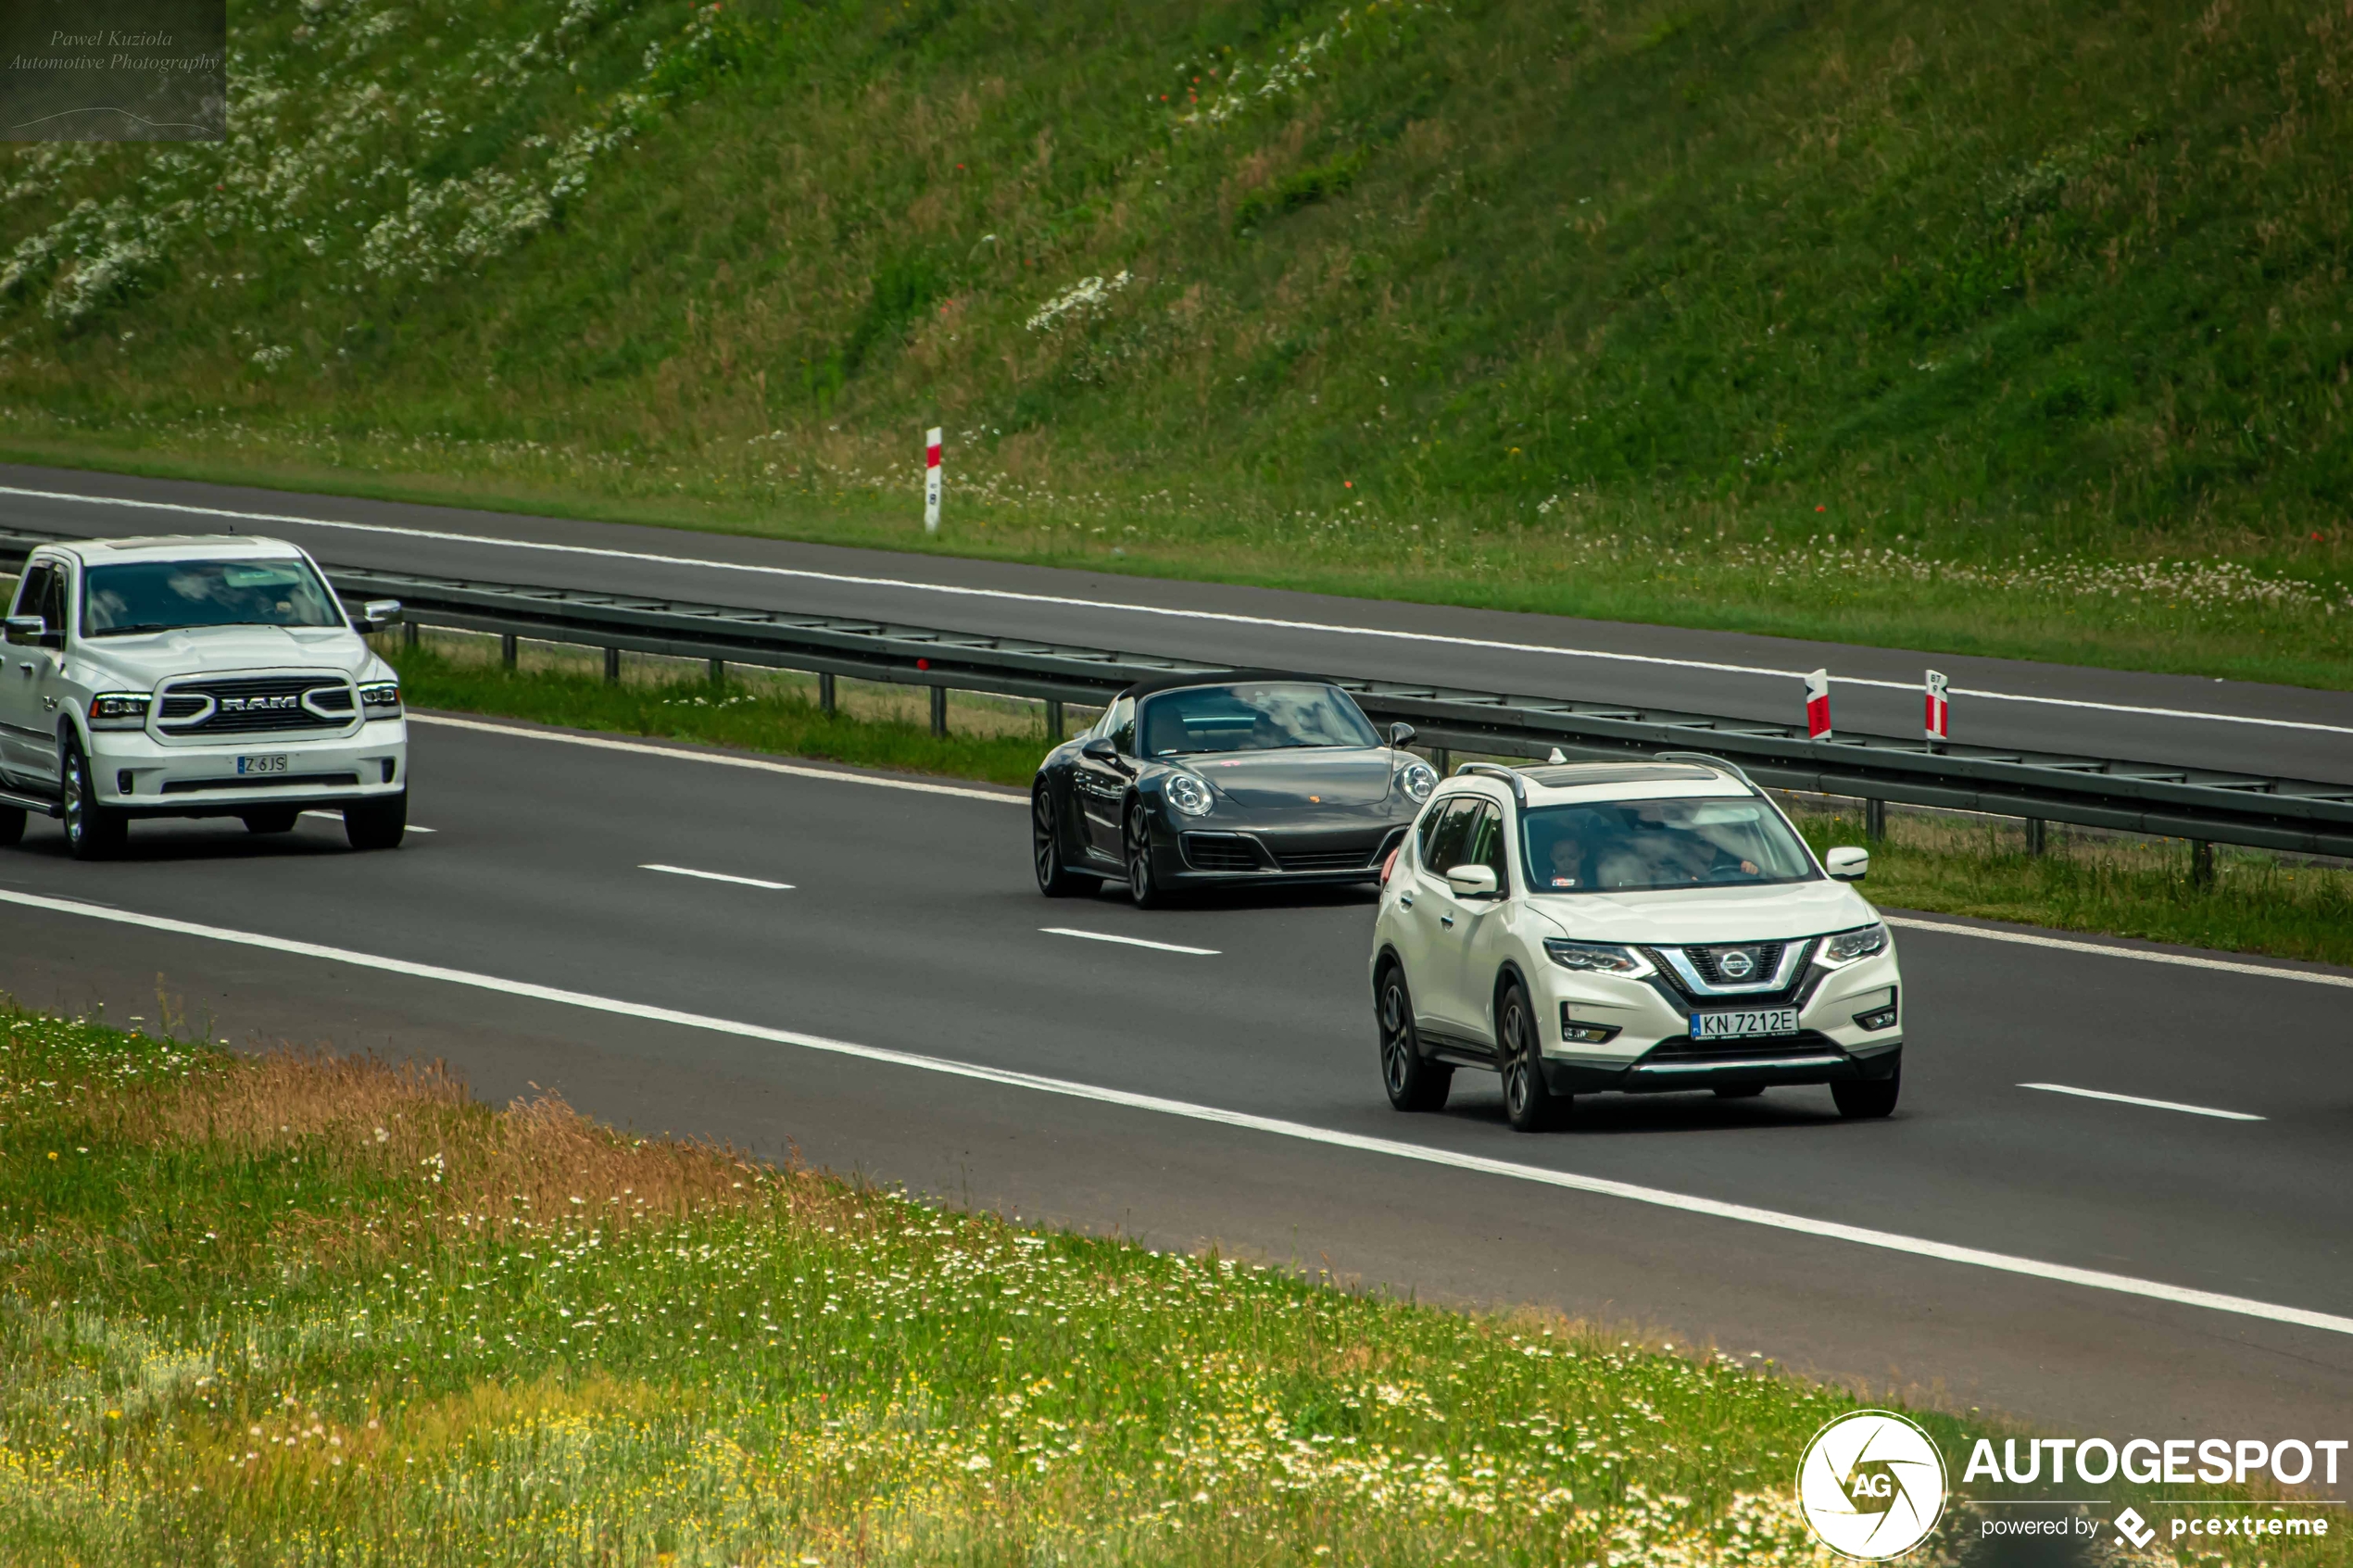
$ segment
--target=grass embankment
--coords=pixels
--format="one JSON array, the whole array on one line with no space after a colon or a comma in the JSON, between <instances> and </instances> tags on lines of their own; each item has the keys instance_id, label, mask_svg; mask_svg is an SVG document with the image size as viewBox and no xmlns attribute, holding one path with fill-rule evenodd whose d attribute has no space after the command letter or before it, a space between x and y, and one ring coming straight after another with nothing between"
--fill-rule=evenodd
<instances>
[{"instance_id":1,"label":"grass embankment","mask_svg":"<svg viewBox=\"0 0 2353 1568\"><path fill-rule=\"evenodd\" d=\"M1188 1258L939 1210L811 1172L772 1170L711 1147L616 1135L547 1100L492 1112L439 1075L282 1052L253 1059L19 1013L0 1033L0 1560L24 1563L1067 1563L1776 1562L1817 1561L1786 1499L1796 1457L1818 1423L1854 1400L1725 1355L1667 1354L1550 1319L1464 1316L1365 1297L1216 1256Z\"/></svg>"},{"instance_id":2,"label":"grass embankment","mask_svg":"<svg viewBox=\"0 0 2353 1568\"><path fill-rule=\"evenodd\" d=\"M1963 7L1570 0L1159 5L630 0L237 0L228 142L0 147L0 448L14 456L1355 592L2335 685L2353 684L2346 384L2353 361L2353 289L2338 262L2353 174L2353 23L2284 0L2115 6L2001 0ZM919 432L949 429L949 526L936 543L916 529Z\"/></svg>"}]
</instances>

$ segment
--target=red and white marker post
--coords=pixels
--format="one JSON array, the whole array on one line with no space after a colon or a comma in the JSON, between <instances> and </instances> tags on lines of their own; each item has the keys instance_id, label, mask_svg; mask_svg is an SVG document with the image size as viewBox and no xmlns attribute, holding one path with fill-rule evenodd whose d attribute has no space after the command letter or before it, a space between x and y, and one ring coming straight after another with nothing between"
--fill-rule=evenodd
<instances>
[{"instance_id":1,"label":"red and white marker post","mask_svg":"<svg viewBox=\"0 0 2353 1568\"><path fill-rule=\"evenodd\" d=\"M932 428L926 433L926 460L925 499L925 526L926 533L936 533L938 528L942 490L942 428Z\"/></svg>"},{"instance_id":2,"label":"red and white marker post","mask_svg":"<svg viewBox=\"0 0 2353 1568\"><path fill-rule=\"evenodd\" d=\"M1949 703L1947 676L1931 670L1925 672L1924 697L1924 725L1926 737L1934 746L1949 740Z\"/></svg>"},{"instance_id":3,"label":"red and white marker post","mask_svg":"<svg viewBox=\"0 0 2353 1568\"><path fill-rule=\"evenodd\" d=\"M1830 679L1826 669L1820 669L1805 675L1806 710L1809 739L1818 741L1831 739L1832 732L1830 700Z\"/></svg>"}]
</instances>

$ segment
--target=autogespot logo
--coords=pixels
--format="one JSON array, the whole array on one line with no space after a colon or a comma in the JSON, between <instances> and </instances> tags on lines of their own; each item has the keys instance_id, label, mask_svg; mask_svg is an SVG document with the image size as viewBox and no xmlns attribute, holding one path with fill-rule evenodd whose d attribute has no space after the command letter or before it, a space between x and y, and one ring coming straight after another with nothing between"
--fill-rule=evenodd
<instances>
[{"instance_id":1,"label":"autogespot logo","mask_svg":"<svg viewBox=\"0 0 2353 1568\"><path fill-rule=\"evenodd\" d=\"M1817 1432L1801 1458L1795 1494L1800 1512L1818 1539L1833 1550L1851 1558L1873 1562L1896 1557L1920 1543L1936 1526L1946 1499L1946 1472L1941 1453L1927 1434L1907 1419L1889 1411L1865 1409L1836 1418Z\"/></svg>"}]
</instances>

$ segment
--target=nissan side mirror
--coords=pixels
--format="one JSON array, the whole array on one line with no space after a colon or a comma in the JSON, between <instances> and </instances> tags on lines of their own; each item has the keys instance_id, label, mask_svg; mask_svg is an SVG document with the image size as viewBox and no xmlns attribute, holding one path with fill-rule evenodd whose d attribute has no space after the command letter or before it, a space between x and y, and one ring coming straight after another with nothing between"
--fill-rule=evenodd
<instances>
[{"instance_id":1,"label":"nissan side mirror","mask_svg":"<svg viewBox=\"0 0 2353 1568\"><path fill-rule=\"evenodd\" d=\"M1390 746L1394 749L1403 749L1415 738L1416 732L1409 723L1399 721L1391 724L1388 732Z\"/></svg>"},{"instance_id":2,"label":"nissan side mirror","mask_svg":"<svg viewBox=\"0 0 2353 1568\"><path fill-rule=\"evenodd\" d=\"M1446 881L1451 890L1458 897L1464 898L1491 898L1499 896L1500 890L1496 872L1489 865L1466 864L1452 868L1446 873Z\"/></svg>"},{"instance_id":3,"label":"nissan side mirror","mask_svg":"<svg viewBox=\"0 0 2353 1568\"><path fill-rule=\"evenodd\" d=\"M1081 755L1088 759L1107 765L1116 765L1118 759L1115 746L1110 739L1099 737L1085 742L1080 748Z\"/></svg>"},{"instance_id":4,"label":"nissan side mirror","mask_svg":"<svg viewBox=\"0 0 2353 1568\"><path fill-rule=\"evenodd\" d=\"M362 633L375 633L399 621L403 608L400 601L394 599L365 601L359 615L354 620L354 629Z\"/></svg>"},{"instance_id":5,"label":"nissan side mirror","mask_svg":"<svg viewBox=\"0 0 2353 1568\"><path fill-rule=\"evenodd\" d=\"M45 621L38 615L19 615L6 617L5 624L6 640L10 645L37 646L46 630Z\"/></svg>"},{"instance_id":6,"label":"nissan side mirror","mask_svg":"<svg viewBox=\"0 0 2353 1568\"><path fill-rule=\"evenodd\" d=\"M1832 879L1847 882L1862 882L1869 873L1870 857L1868 849L1857 847L1838 847L1828 849L1823 861L1826 872Z\"/></svg>"}]
</instances>

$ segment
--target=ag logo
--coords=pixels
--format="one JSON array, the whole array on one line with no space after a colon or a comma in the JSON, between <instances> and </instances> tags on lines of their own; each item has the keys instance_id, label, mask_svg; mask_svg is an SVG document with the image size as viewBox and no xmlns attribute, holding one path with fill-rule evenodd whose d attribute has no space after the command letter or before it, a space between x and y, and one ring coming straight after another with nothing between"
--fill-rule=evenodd
<instances>
[{"instance_id":1,"label":"ag logo","mask_svg":"<svg viewBox=\"0 0 2353 1568\"><path fill-rule=\"evenodd\" d=\"M1800 1462L1795 1496L1801 1512L1819 1540L1843 1556L1869 1561L1893 1558L1910 1550L1930 1534L1941 1516L1946 1494L1946 1476L1942 1455L1928 1436L1909 1420L1888 1411L1865 1409L1836 1418L1815 1434Z\"/></svg>"}]
</instances>

